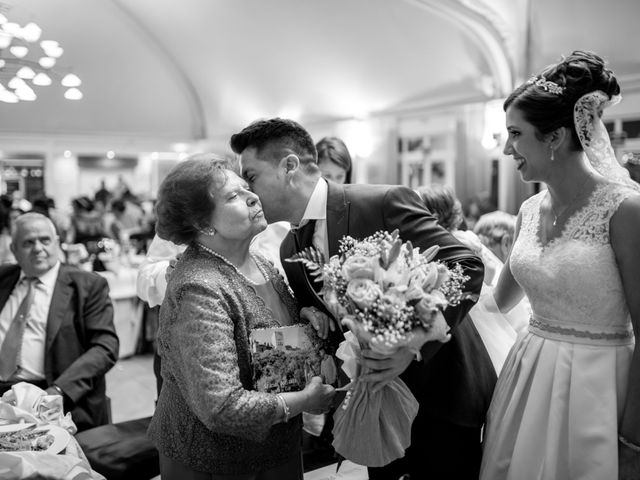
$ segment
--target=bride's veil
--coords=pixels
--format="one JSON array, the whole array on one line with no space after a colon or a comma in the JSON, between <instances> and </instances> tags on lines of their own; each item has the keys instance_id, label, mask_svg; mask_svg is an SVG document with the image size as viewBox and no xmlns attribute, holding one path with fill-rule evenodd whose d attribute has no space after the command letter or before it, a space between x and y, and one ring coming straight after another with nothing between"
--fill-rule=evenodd
<instances>
[{"instance_id":1,"label":"bride's veil","mask_svg":"<svg viewBox=\"0 0 640 480\"><path fill-rule=\"evenodd\" d=\"M620 101L621 96L617 95L610 99L603 91L597 90L588 93L579 98L574 107L574 122L579 139L590 163L596 171L607 178L640 192L640 185L631 179L627 170L618 163L605 126L601 118L605 107L616 104Z\"/></svg>"}]
</instances>

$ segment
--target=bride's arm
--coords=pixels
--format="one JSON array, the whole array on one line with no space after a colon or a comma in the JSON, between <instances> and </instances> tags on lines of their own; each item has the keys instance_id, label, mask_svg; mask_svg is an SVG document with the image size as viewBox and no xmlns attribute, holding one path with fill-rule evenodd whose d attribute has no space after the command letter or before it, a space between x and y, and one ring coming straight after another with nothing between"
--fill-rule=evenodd
<instances>
[{"instance_id":1,"label":"bride's arm","mask_svg":"<svg viewBox=\"0 0 640 480\"><path fill-rule=\"evenodd\" d=\"M610 223L610 241L615 254L636 339L636 345L629 373L628 388L620 430L620 434L627 440L640 447L640 349L638 345L640 338L640 278L640 226L640 196L634 196L624 201L613 216Z\"/></svg>"},{"instance_id":2,"label":"bride's arm","mask_svg":"<svg viewBox=\"0 0 640 480\"><path fill-rule=\"evenodd\" d=\"M522 289L513 276L510 265L511 251L509 254L502 269L498 282L493 292L494 299L500 311L504 313L508 312L518 304L522 300L524 293ZM513 245L515 244L520 231L521 219L520 213L517 218Z\"/></svg>"}]
</instances>

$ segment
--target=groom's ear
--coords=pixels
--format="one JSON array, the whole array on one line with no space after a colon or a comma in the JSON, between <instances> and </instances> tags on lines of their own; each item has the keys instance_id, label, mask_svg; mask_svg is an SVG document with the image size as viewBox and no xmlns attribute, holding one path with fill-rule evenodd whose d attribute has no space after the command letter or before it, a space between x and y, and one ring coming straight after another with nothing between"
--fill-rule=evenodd
<instances>
[{"instance_id":1,"label":"groom's ear","mask_svg":"<svg viewBox=\"0 0 640 480\"><path fill-rule=\"evenodd\" d=\"M300 165L300 161L297 155L293 154L290 154L281 159L279 167L285 170L285 175L292 174L298 169Z\"/></svg>"}]
</instances>

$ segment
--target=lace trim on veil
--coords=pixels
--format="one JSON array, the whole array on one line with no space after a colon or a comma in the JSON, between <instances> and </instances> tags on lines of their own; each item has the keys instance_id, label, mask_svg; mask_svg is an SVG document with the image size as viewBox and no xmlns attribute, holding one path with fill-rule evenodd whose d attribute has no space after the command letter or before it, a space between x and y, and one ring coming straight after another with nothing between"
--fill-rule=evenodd
<instances>
[{"instance_id":1,"label":"lace trim on veil","mask_svg":"<svg viewBox=\"0 0 640 480\"><path fill-rule=\"evenodd\" d=\"M605 177L613 181L624 185L640 192L640 186L630 178L628 171L619 164L613 150L607 130L601 118L605 107L619 103L621 96L617 95L610 99L607 94L599 90L588 93L579 98L574 107L574 122L579 139L589 161L596 171Z\"/></svg>"}]
</instances>

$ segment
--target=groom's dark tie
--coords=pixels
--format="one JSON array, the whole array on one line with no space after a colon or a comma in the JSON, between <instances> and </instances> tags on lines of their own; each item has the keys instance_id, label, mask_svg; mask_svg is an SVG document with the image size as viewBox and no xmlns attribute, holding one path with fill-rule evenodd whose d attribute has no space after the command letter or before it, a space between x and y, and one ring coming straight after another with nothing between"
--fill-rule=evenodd
<instances>
[{"instance_id":1,"label":"groom's dark tie","mask_svg":"<svg viewBox=\"0 0 640 480\"><path fill-rule=\"evenodd\" d=\"M313 247L313 236L315 231L316 221L314 220L310 220L300 228L292 228L292 232L294 236L296 248L296 252L298 253L309 247ZM314 281L315 277L311 277L308 273L307 269L303 267L304 274L310 286L315 292L319 292L323 283Z\"/></svg>"},{"instance_id":2,"label":"groom's dark tie","mask_svg":"<svg viewBox=\"0 0 640 480\"><path fill-rule=\"evenodd\" d=\"M315 231L316 220L310 220L302 226L298 228L291 228L295 239L296 247L296 251L299 252L306 248L313 246L313 235Z\"/></svg>"}]
</instances>

